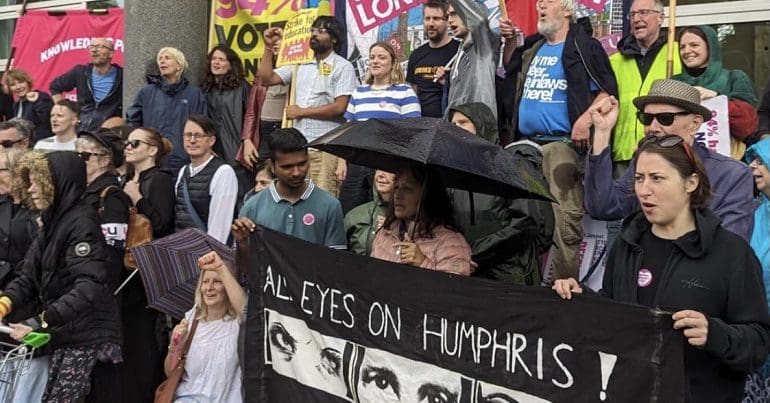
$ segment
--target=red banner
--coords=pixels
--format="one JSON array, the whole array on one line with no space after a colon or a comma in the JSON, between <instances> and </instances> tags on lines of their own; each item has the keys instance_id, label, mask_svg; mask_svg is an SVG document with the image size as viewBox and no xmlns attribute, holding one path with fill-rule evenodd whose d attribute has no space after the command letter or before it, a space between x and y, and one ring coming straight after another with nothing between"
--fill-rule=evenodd
<instances>
[{"instance_id":1,"label":"red banner","mask_svg":"<svg viewBox=\"0 0 770 403\"><path fill-rule=\"evenodd\" d=\"M532 0L506 0L506 7L509 19L527 36L537 33L537 26L538 14L536 4L536 2Z\"/></svg>"},{"instance_id":2,"label":"red banner","mask_svg":"<svg viewBox=\"0 0 770 403\"><path fill-rule=\"evenodd\" d=\"M115 49L113 63L123 66L124 50L124 13L122 8L110 8L107 13L93 14L85 10L75 10L60 14L51 15L46 11L29 11L18 21L12 42L16 50L12 66L25 70L33 79L35 89L48 92L50 82L76 65L90 63L90 53L88 49L92 38L101 37L113 39Z\"/></svg>"}]
</instances>

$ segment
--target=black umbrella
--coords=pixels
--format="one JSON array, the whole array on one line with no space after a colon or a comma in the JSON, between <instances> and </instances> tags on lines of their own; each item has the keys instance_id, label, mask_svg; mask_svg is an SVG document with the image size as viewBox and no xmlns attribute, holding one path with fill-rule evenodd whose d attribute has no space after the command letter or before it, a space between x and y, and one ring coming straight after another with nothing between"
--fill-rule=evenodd
<instances>
[{"instance_id":1,"label":"black umbrella","mask_svg":"<svg viewBox=\"0 0 770 403\"><path fill-rule=\"evenodd\" d=\"M395 172L409 166L426 166L440 175L447 187L510 198L530 198L554 201L542 174L534 169L530 163L494 144L470 134L466 131L442 119L422 117L413 119L393 120L370 119L366 121L346 123L310 143L309 147L319 149L342 158L354 164Z\"/></svg>"}]
</instances>

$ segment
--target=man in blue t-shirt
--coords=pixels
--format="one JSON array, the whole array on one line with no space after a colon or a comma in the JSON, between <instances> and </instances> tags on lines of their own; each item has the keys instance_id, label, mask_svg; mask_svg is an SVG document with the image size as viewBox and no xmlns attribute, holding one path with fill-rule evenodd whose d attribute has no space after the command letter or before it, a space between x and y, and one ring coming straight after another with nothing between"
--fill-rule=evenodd
<instances>
[{"instance_id":1,"label":"man in blue t-shirt","mask_svg":"<svg viewBox=\"0 0 770 403\"><path fill-rule=\"evenodd\" d=\"M554 243L557 248L553 268L555 278L578 277L580 262L580 244L582 240L582 218L584 214L582 178L584 167L584 153L587 148L591 129L590 106L611 94L617 94L617 87L608 59L599 42L592 38L580 24L573 24L575 17L575 0L540 0L538 4L539 17L538 32L543 37L522 55L522 70L518 77L518 91L515 108L516 115L511 123L520 139L527 139L542 145L544 174L558 203L553 205L555 219L557 223L554 234Z\"/></svg>"},{"instance_id":2,"label":"man in blue t-shirt","mask_svg":"<svg viewBox=\"0 0 770 403\"><path fill-rule=\"evenodd\" d=\"M122 87L123 68L112 62L116 44L110 39L106 38L93 38L88 48L93 63L85 65L78 65L52 81L50 85L50 90L54 103L63 98L62 93L75 89L77 93L77 100L81 109L79 131L95 131L106 121L113 118L116 122L109 126L118 126L122 121L122 100L123 96Z\"/></svg>"},{"instance_id":3,"label":"man in blue t-shirt","mask_svg":"<svg viewBox=\"0 0 770 403\"><path fill-rule=\"evenodd\" d=\"M296 129L277 129L269 139L270 157L268 168L276 177L271 185L248 200L241 209L239 216L232 225L233 236L239 246L258 225L311 242L337 249L347 249L347 241L341 205L338 200L308 179L309 159L306 140L303 134Z\"/></svg>"}]
</instances>

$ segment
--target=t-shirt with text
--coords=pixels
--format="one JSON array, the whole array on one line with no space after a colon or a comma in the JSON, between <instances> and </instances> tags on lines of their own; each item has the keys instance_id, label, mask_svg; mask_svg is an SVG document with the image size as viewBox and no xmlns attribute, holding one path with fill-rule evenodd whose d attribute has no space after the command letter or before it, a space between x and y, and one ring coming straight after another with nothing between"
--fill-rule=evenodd
<instances>
[{"instance_id":1,"label":"t-shirt with text","mask_svg":"<svg viewBox=\"0 0 770 403\"><path fill-rule=\"evenodd\" d=\"M407 70L406 81L415 85L418 89L417 93L421 106L422 116L442 118L444 112L441 107L443 88L440 84L433 82L435 74L439 67L444 67L457 52L460 42L452 39L448 44L438 48L431 48L427 43L413 51L410 55Z\"/></svg>"}]
</instances>

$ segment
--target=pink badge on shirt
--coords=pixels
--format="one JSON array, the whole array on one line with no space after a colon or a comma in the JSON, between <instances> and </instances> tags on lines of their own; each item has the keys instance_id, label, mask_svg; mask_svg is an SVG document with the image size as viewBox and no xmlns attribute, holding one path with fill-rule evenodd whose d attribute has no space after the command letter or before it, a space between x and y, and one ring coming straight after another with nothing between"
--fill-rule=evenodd
<instances>
[{"instance_id":1,"label":"pink badge on shirt","mask_svg":"<svg viewBox=\"0 0 770 403\"><path fill-rule=\"evenodd\" d=\"M650 270L643 268L639 270L638 275L638 286L641 287L647 287L651 284L653 280L653 276Z\"/></svg>"},{"instance_id":2,"label":"pink badge on shirt","mask_svg":"<svg viewBox=\"0 0 770 403\"><path fill-rule=\"evenodd\" d=\"M315 217L312 213L308 213L303 216L303 223L306 225L313 225L315 221Z\"/></svg>"},{"instance_id":3,"label":"pink badge on shirt","mask_svg":"<svg viewBox=\"0 0 770 403\"><path fill-rule=\"evenodd\" d=\"M379 107L381 108L385 108L387 106L387 102L385 100L381 100L379 103Z\"/></svg>"}]
</instances>

